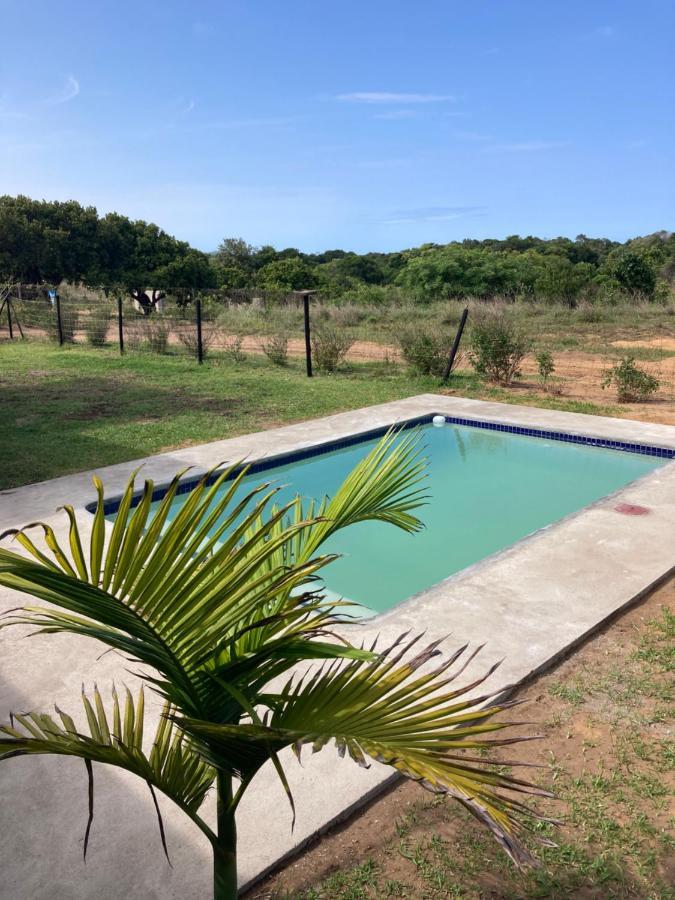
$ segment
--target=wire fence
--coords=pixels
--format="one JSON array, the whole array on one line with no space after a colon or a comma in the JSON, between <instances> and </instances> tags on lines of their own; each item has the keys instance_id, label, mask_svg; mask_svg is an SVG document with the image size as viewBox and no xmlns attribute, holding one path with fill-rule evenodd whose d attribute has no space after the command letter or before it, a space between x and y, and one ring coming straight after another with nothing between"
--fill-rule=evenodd
<instances>
[{"instance_id":1,"label":"wire fence","mask_svg":"<svg viewBox=\"0 0 675 900\"><path fill-rule=\"evenodd\" d=\"M332 372L349 363L380 363L393 366L405 364L401 340L401 322L351 304L341 305L328 302L315 292L280 293L243 291L221 292L145 292L139 297L113 290L63 290L27 285L15 285L0 291L0 340L50 341L63 345L87 345L94 349L117 347L120 353L147 352L188 355L198 362L219 353L239 362L251 354L281 366L293 360L302 360L309 376L316 371ZM436 349L439 374L452 349L456 328L446 327Z\"/></svg>"},{"instance_id":2,"label":"wire fence","mask_svg":"<svg viewBox=\"0 0 675 900\"><path fill-rule=\"evenodd\" d=\"M470 370L470 341L461 337L460 325L466 321L463 303L450 301L437 309L408 305L373 306L334 302L317 292L288 293L254 290L189 291L185 289L137 292L135 296L111 287L97 290L28 285L0 285L0 345L6 341L49 341L63 346L76 345L112 350L123 354L146 353L181 355L198 363L220 357L238 363L250 358L269 365L302 367L309 374L330 373L362 364L393 373L406 368L418 374L447 378L448 368ZM545 390L574 398L610 403L612 394L602 389L604 372L620 354L636 354L638 363L661 381L657 397L675 403L675 329L666 328L664 318L632 335L626 328L626 340L609 341L604 351L585 352L571 348L555 352L555 371ZM527 353L518 368L523 377L517 384L533 389L542 387L535 353L540 337L533 329L548 330L561 347L573 312L552 309L545 327L528 311L529 340L535 349ZM480 310L472 304L468 324L477 323ZM587 331L597 326L580 321L576 325Z\"/></svg>"}]
</instances>

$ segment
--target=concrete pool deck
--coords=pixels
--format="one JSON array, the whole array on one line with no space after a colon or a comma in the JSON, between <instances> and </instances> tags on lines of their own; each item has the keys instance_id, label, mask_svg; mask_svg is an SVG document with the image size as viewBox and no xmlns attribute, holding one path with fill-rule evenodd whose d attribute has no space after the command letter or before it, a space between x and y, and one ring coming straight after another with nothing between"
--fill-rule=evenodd
<instances>
[{"instance_id":1,"label":"concrete pool deck","mask_svg":"<svg viewBox=\"0 0 675 900\"><path fill-rule=\"evenodd\" d=\"M492 680L494 687L519 682L548 665L671 572L675 563L675 462L670 462L621 490L457 574L359 627L364 635L381 633L385 641L407 629L426 630L429 639L451 634L444 646L449 650L466 641L488 644L466 675L467 680L500 657L506 660ZM67 759L20 758L0 764L0 860L3 872L1 895L15 900L77 898L177 898L197 900L210 896L211 856L204 837L168 800L160 799L173 869L163 859L152 802L143 783L124 773L96 766L96 811L86 866L82 865L81 848L87 808L87 787L83 763ZM429 413L433 413L675 449L675 427L426 394L416 397L273 430L158 455L144 460L143 475L161 483L189 464L202 471L219 462L258 459L337 439ZM262 770L238 813L241 886L252 883L330 824L348 814L392 780L391 770L377 764L365 771L328 748L313 757L306 753L302 768L291 755L286 766L298 809L295 829L291 835L289 806L274 771ZM119 659L93 643L65 635L24 639L18 628L0 632L0 720L5 721L10 710L50 709L54 702L73 714L79 711L80 685L134 682ZM51 523L60 539L68 535L65 515L54 510L65 502L72 503L85 529L91 518L84 506L95 499L89 471L0 493L0 531L38 519ZM108 497L120 493L138 460L99 469ZM21 595L0 588L0 612L22 603ZM650 514L633 517L618 513L620 502L647 507ZM212 818L212 804L207 800L206 817Z\"/></svg>"}]
</instances>

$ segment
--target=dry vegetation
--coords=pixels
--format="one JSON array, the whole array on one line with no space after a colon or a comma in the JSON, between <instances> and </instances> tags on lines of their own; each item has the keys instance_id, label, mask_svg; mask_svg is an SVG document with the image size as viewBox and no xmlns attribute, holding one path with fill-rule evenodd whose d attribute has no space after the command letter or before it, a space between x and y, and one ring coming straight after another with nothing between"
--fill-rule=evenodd
<instances>
[{"instance_id":1,"label":"dry vegetation","mask_svg":"<svg viewBox=\"0 0 675 900\"><path fill-rule=\"evenodd\" d=\"M469 301L469 326L462 345L465 352L471 339L472 326L486 309L507 314L522 334L529 349L518 368L521 374L499 399L550 405L602 407L597 411L666 423L675 423L675 303L635 303L626 305L583 304L574 309L559 304L509 303L498 301ZM316 303L311 312L316 351L320 357L331 356L327 367L330 371L376 362L390 370L403 369L406 346L419 345L421 339L433 344L431 365L414 365L414 373L439 375L465 304L455 301L441 303L393 303L370 305ZM268 357L271 362L300 361L305 352L301 307L290 303L254 301L247 303L204 303L203 339L205 351L211 356L223 355L240 363L247 357ZM151 350L196 356L196 330L193 308L182 311L168 306L163 314L144 320L127 300L124 314L127 350ZM602 388L605 372L628 354L635 358L637 364L659 380L659 388L649 403L617 404L616 390ZM63 303L66 339L93 344L95 352L102 343L100 305L106 301L90 293ZM17 309L27 340L56 337L52 310L26 302ZM469 353L463 353L455 370L466 377L459 386L473 396L496 396L492 384L465 379L473 374ZM545 351L551 354L555 370L545 386L540 381L536 356ZM117 340L117 321L111 314L105 339L112 348ZM3 322L0 339L7 338L7 327Z\"/></svg>"}]
</instances>

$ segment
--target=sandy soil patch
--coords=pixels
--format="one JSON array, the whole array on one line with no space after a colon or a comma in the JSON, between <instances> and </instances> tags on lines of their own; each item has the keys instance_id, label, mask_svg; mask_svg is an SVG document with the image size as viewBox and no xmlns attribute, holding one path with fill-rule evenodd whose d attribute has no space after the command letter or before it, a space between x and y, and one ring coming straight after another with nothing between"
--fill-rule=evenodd
<instances>
[{"instance_id":1,"label":"sandy soil patch","mask_svg":"<svg viewBox=\"0 0 675 900\"><path fill-rule=\"evenodd\" d=\"M675 338L671 337L657 337L657 338L641 340L616 340L611 342L611 345L622 348L639 348L660 349L666 351L675 351Z\"/></svg>"}]
</instances>

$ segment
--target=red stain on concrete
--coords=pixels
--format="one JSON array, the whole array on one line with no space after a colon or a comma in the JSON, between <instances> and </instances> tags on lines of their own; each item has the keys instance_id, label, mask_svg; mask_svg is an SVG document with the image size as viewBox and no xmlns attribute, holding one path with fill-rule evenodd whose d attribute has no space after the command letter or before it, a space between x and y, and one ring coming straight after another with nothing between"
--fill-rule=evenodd
<instances>
[{"instance_id":1,"label":"red stain on concrete","mask_svg":"<svg viewBox=\"0 0 675 900\"><path fill-rule=\"evenodd\" d=\"M622 503L613 508L618 512L625 515L638 516L650 514L650 509L646 507L638 505L626 503Z\"/></svg>"}]
</instances>

